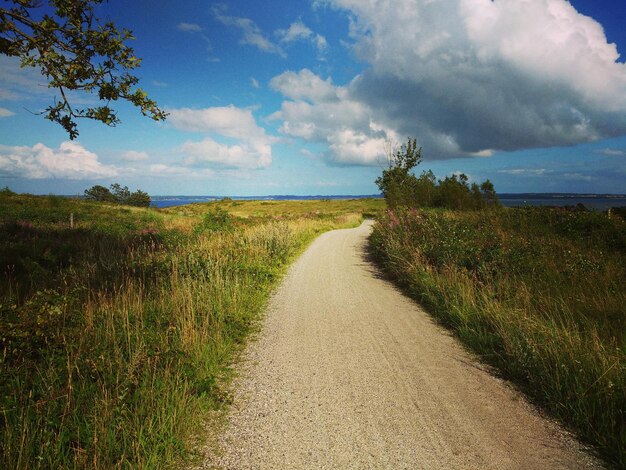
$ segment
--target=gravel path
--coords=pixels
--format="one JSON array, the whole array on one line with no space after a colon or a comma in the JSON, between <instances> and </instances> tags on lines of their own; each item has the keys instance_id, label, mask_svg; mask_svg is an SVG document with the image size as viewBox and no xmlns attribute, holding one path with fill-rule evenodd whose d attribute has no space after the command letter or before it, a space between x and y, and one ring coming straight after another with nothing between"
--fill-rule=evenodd
<instances>
[{"instance_id":1,"label":"gravel path","mask_svg":"<svg viewBox=\"0 0 626 470\"><path fill-rule=\"evenodd\" d=\"M372 223L366 222L357 229L331 231L319 237L295 264L271 301L260 337L249 346L235 385L234 403L220 441L221 450L208 457L203 468L252 469L439 469L443 468L500 469L599 468L599 464L582 450L580 445L555 424L541 417L512 387L492 375L414 303L378 275L374 266L365 259L364 246Z\"/></svg>"}]
</instances>

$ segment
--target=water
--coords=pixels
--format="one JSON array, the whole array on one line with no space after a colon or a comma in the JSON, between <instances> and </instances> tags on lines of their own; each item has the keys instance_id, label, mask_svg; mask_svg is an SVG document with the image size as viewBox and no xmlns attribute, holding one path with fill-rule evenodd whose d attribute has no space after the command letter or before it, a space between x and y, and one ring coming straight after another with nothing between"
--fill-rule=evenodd
<instances>
[{"instance_id":1,"label":"water","mask_svg":"<svg viewBox=\"0 0 626 470\"><path fill-rule=\"evenodd\" d=\"M498 195L501 204L508 207L537 206L575 206L581 203L588 209L603 211L613 207L626 207L626 195L575 194L551 193L528 193L526 194L502 194Z\"/></svg>"},{"instance_id":2,"label":"water","mask_svg":"<svg viewBox=\"0 0 626 470\"><path fill-rule=\"evenodd\" d=\"M577 194L545 193L504 194L499 195L501 204L508 207L535 206L575 206L580 203L589 209L603 211L613 207L626 207L626 195ZM153 196L152 201L152 207L162 208L188 204L215 201L223 198L216 196ZM378 195L360 195L306 196L279 195L275 196L241 197L232 197L233 200L297 200L332 199L378 198Z\"/></svg>"}]
</instances>

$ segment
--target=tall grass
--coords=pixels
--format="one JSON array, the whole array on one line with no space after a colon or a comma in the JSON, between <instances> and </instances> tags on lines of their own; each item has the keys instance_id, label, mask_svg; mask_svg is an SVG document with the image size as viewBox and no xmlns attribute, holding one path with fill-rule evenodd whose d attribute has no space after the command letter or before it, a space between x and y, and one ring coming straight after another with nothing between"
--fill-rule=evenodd
<instances>
[{"instance_id":1,"label":"tall grass","mask_svg":"<svg viewBox=\"0 0 626 470\"><path fill-rule=\"evenodd\" d=\"M0 199L0 286L0 468L49 468L162 468L179 463L190 456L189 437L198 431L205 412L227 404L228 367L260 314L270 291L291 259L318 233L335 227L356 225L362 215L346 211L328 216L279 216L278 211L259 219L244 219L221 214L211 205L195 208L193 214L109 206L64 199L3 195ZM69 228L69 213L74 213L75 228Z\"/></svg>"},{"instance_id":2,"label":"tall grass","mask_svg":"<svg viewBox=\"0 0 626 470\"><path fill-rule=\"evenodd\" d=\"M626 222L619 218L608 219L606 214L542 208L527 208L472 212L428 211L388 212L377 224L371 238L372 249L387 271L400 281L411 295L420 301L466 343L522 386L528 394L577 431L586 440L598 446L606 458L620 466L626 466Z\"/></svg>"}]
</instances>

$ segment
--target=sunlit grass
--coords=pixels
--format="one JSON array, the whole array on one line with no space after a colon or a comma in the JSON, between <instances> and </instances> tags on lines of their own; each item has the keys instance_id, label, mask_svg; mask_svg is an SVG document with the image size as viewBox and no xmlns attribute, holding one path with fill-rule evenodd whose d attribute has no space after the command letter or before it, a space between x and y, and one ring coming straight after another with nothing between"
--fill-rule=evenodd
<instances>
[{"instance_id":1,"label":"sunlit grass","mask_svg":"<svg viewBox=\"0 0 626 470\"><path fill-rule=\"evenodd\" d=\"M0 195L0 285L0 377L0 468L163 468L190 457L189 437L198 432L208 410L217 409L228 403L229 366L262 311L269 294L288 265L317 234L330 229L358 225L364 212L376 210L380 202L356 201L345 204L309 201L304 206L290 202L273 204L246 202L232 207L226 202L179 207L162 210L122 207L61 198Z\"/></svg>"},{"instance_id":2,"label":"sunlit grass","mask_svg":"<svg viewBox=\"0 0 626 470\"><path fill-rule=\"evenodd\" d=\"M606 457L619 465L626 465L626 224L621 218L609 219L606 214L541 208L527 208L465 213L433 210L390 213L380 219L371 238L372 248L387 270L465 342L521 385L527 393L576 430L587 440L599 446Z\"/></svg>"}]
</instances>

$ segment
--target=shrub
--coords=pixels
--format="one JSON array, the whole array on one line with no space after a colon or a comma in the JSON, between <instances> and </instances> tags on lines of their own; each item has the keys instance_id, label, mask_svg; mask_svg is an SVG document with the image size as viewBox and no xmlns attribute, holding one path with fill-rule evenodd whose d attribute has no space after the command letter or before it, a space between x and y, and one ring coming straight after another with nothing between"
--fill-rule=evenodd
<instances>
[{"instance_id":1,"label":"shrub","mask_svg":"<svg viewBox=\"0 0 626 470\"><path fill-rule=\"evenodd\" d=\"M468 212L431 210L391 210L379 220L370 239L372 250L388 272L406 287L407 291L456 332L461 339L501 369L507 376L521 384L529 394L588 440L598 445L607 457L621 466L626 465L626 287L626 221L597 212L535 207Z\"/></svg>"},{"instance_id":2,"label":"shrub","mask_svg":"<svg viewBox=\"0 0 626 470\"><path fill-rule=\"evenodd\" d=\"M138 189L137 191L131 193L127 186L122 186L117 183L113 183L108 189L100 185L96 185L89 189L84 191L84 196L86 199L100 202L108 202L140 207L149 207L151 202L150 196L145 192Z\"/></svg>"},{"instance_id":3,"label":"shrub","mask_svg":"<svg viewBox=\"0 0 626 470\"><path fill-rule=\"evenodd\" d=\"M488 179L479 185L474 182L470 188L466 174L454 174L438 181L432 171L424 171L418 179L411 171L421 162L421 148L417 147L415 139L408 139L408 143L388 155L388 168L384 169L381 176L375 180L389 208L404 207L414 208L421 207L440 207L459 210L475 210L499 205L493 184Z\"/></svg>"}]
</instances>

